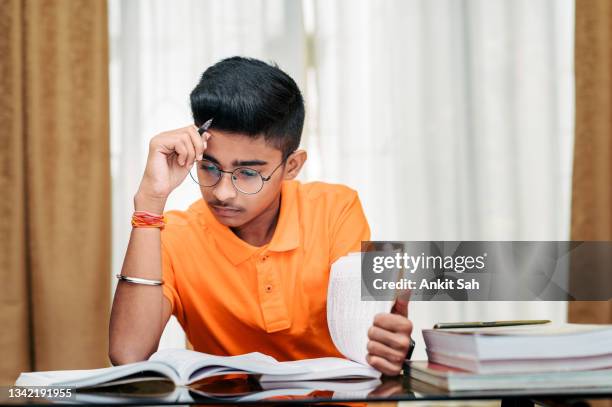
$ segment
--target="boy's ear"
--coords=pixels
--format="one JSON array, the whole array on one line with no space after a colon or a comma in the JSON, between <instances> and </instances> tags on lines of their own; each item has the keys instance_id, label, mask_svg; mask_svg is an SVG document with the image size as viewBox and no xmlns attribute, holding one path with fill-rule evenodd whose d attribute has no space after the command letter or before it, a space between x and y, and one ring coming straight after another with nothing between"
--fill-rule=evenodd
<instances>
[{"instance_id":1,"label":"boy's ear","mask_svg":"<svg viewBox=\"0 0 612 407\"><path fill-rule=\"evenodd\" d=\"M286 165L284 179L289 180L294 179L299 173L302 167L307 159L307 152L304 150L297 150L291 154L286 161Z\"/></svg>"}]
</instances>

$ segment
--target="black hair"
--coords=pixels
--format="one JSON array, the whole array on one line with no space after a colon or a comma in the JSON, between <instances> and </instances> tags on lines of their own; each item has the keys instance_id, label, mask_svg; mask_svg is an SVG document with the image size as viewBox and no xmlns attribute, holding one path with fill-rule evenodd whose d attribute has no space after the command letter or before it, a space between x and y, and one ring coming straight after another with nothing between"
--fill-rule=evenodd
<instances>
[{"instance_id":1,"label":"black hair","mask_svg":"<svg viewBox=\"0 0 612 407\"><path fill-rule=\"evenodd\" d=\"M191 106L194 122L199 127L208 119L213 118L212 128L233 133L240 133L253 137L264 136L265 141L280 149L284 158L299 147L305 114L303 97L295 81L275 64L271 65L256 59L236 56L222 60L210 67L203 73L199 82L190 95Z\"/></svg>"}]
</instances>

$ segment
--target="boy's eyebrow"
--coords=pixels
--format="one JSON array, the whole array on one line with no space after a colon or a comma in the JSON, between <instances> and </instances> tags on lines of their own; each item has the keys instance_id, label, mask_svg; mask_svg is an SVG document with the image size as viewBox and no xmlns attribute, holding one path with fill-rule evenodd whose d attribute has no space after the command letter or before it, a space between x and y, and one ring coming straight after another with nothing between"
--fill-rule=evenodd
<instances>
[{"instance_id":1,"label":"boy's eyebrow","mask_svg":"<svg viewBox=\"0 0 612 407\"><path fill-rule=\"evenodd\" d=\"M245 166L262 166L268 164L268 162L266 161L254 159L252 160L235 160L232 162L232 166L236 167ZM219 161L215 158L205 153L204 152L203 157L203 158L208 160L218 165L220 165Z\"/></svg>"},{"instance_id":2,"label":"boy's eyebrow","mask_svg":"<svg viewBox=\"0 0 612 407\"><path fill-rule=\"evenodd\" d=\"M268 164L268 162L267 161L259 160L235 160L232 162L232 166L236 167L245 166L262 166Z\"/></svg>"}]
</instances>

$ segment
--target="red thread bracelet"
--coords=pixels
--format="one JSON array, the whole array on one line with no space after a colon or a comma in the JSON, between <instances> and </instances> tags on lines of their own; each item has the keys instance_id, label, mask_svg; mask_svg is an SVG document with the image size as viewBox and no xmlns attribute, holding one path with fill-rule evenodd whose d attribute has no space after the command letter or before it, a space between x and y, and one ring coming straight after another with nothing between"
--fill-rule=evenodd
<instances>
[{"instance_id":1,"label":"red thread bracelet","mask_svg":"<svg viewBox=\"0 0 612 407\"><path fill-rule=\"evenodd\" d=\"M164 215L160 215L145 211L135 211L132 217L131 225L135 228L158 228L163 229L165 225L166 220Z\"/></svg>"}]
</instances>

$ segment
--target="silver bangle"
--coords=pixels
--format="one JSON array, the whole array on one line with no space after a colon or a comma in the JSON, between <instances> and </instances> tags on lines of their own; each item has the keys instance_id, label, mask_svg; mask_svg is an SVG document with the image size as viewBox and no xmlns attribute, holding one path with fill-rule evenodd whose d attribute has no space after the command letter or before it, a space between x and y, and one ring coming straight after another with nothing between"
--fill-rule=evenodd
<instances>
[{"instance_id":1,"label":"silver bangle","mask_svg":"<svg viewBox=\"0 0 612 407\"><path fill-rule=\"evenodd\" d=\"M165 283L164 282L160 280L156 280L146 279L134 277L130 277L119 274L115 275L120 281L124 281L135 284L147 285L152 286L157 286L162 285Z\"/></svg>"}]
</instances>

